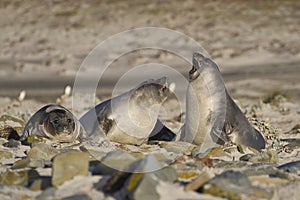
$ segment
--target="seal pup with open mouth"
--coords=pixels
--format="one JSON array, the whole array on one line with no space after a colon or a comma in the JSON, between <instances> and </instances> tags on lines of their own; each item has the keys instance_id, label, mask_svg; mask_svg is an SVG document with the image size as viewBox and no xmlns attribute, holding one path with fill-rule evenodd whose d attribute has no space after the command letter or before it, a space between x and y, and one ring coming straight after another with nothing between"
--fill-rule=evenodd
<instances>
[{"instance_id":1,"label":"seal pup with open mouth","mask_svg":"<svg viewBox=\"0 0 300 200\"><path fill-rule=\"evenodd\" d=\"M205 57L199 53L193 53L193 67L189 72L189 87L187 93L187 98L186 121L183 139L190 141L198 145L203 145L207 141L215 143L224 143L231 140L233 143L245 145L260 150L265 148L265 140L259 131L253 128L245 116L228 93L225 87L221 74L217 65L210 59ZM213 145L211 143L207 145Z\"/></svg>"},{"instance_id":2,"label":"seal pup with open mouth","mask_svg":"<svg viewBox=\"0 0 300 200\"><path fill-rule=\"evenodd\" d=\"M49 139L54 142L73 142L83 134L83 129L80 123L72 113L68 110L62 106L58 105L52 105L52 104L43 107L36 112L29 120L26 124L22 135L20 139L21 141L26 140L29 136L33 136L42 137Z\"/></svg>"},{"instance_id":3,"label":"seal pup with open mouth","mask_svg":"<svg viewBox=\"0 0 300 200\"><path fill-rule=\"evenodd\" d=\"M99 104L90 110L80 118L80 121L84 127L89 137L105 138L111 141L126 144L140 145L148 140L157 122L159 111L163 102L164 102L171 93L168 87L167 78L165 77L155 80L151 79L140 84L131 90L120 95L107 100Z\"/></svg>"}]
</instances>

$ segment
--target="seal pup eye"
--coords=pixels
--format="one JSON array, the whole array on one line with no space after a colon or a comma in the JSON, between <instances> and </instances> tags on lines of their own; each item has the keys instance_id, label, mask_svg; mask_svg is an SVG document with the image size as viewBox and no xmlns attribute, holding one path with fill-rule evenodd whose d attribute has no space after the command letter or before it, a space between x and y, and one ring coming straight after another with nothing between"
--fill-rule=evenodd
<instances>
[{"instance_id":1,"label":"seal pup eye","mask_svg":"<svg viewBox=\"0 0 300 200\"><path fill-rule=\"evenodd\" d=\"M53 120L53 124L56 125L60 124L59 123L59 120L57 119L55 120Z\"/></svg>"},{"instance_id":2,"label":"seal pup eye","mask_svg":"<svg viewBox=\"0 0 300 200\"><path fill-rule=\"evenodd\" d=\"M74 121L70 118L68 119L67 120L68 123L72 123Z\"/></svg>"}]
</instances>

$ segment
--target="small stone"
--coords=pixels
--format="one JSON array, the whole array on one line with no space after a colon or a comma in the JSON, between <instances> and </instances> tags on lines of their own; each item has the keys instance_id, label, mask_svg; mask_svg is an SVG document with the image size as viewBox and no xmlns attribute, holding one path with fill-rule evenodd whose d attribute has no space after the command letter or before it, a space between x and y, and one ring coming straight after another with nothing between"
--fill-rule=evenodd
<instances>
[{"instance_id":1,"label":"small stone","mask_svg":"<svg viewBox=\"0 0 300 200\"><path fill-rule=\"evenodd\" d=\"M93 187L103 178L100 176L77 176L70 180L65 182L57 188L56 194L55 195L56 199L70 199L70 197L74 197L86 194L90 197L90 193L97 190ZM103 199L104 197L103 193L98 193L98 198L96 199Z\"/></svg>"},{"instance_id":2,"label":"small stone","mask_svg":"<svg viewBox=\"0 0 300 200\"><path fill-rule=\"evenodd\" d=\"M156 186L158 185L159 181L153 174L144 174L142 177L141 174L133 174L129 181L129 185L127 187L128 191L129 189L131 199L142 199L146 200L159 199L159 195L157 191L156 190ZM136 185L136 187L133 187L133 185ZM137 179L136 181L134 180Z\"/></svg>"},{"instance_id":3,"label":"small stone","mask_svg":"<svg viewBox=\"0 0 300 200\"><path fill-rule=\"evenodd\" d=\"M5 126L0 126L0 137L3 138L10 140L9 139L19 140L20 138L20 137L16 130L12 127L8 125L3 125Z\"/></svg>"},{"instance_id":4,"label":"small stone","mask_svg":"<svg viewBox=\"0 0 300 200\"><path fill-rule=\"evenodd\" d=\"M155 171L160 169L163 167L159 161L151 154L147 155L142 159L136 162L135 162L129 166L126 170L127 172L134 173L146 173Z\"/></svg>"},{"instance_id":5,"label":"small stone","mask_svg":"<svg viewBox=\"0 0 300 200\"><path fill-rule=\"evenodd\" d=\"M15 162L11 168L12 169L20 169L28 167L29 168L41 168L45 167L45 161L42 159L32 159L27 157L26 159L19 160Z\"/></svg>"},{"instance_id":6,"label":"small stone","mask_svg":"<svg viewBox=\"0 0 300 200\"><path fill-rule=\"evenodd\" d=\"M3 184L10 185L21 185L26 186L30 183L29 182L34 180L38 178L39 176L39 174L34 170L24 170L20 171L8 171L2 174L0 174L0 180Z\"/></svg>"},{"instance_id":7,"label":"small stone","mask_svg":"<svg viewBox=\"0 0 300 200\"><path fill-rule=\"evenodd\" d=\"M146 173L130 173L118 171L109 179L106 182L100 189L106 193L117 195L121 193L122 197L117 197L121 199L129 196L132 199L158 199L158 195L156 191L157 186L159 181L170 183L174 183L177 179L176 171L170 167L166 167L161 169L154 172ZM140 161L136 162L142 164Z\"/></svg>"},{"instance_id":8,"label":"small stone","mask_svg":"<svg viewBox=\"0 0 300 200\"><path fill-rule=\"evenodd\" d=\"M89 172L93 173L91 174L94 175L113 175L111 174L116 173L117 170L110 167L97 160L92 160L94 161L90 161L89 166Z\"/></svg>"},{"instance_id":9,"label":"small stone","mask_svg":"<svg viewBox=\"0 0 300 200\"><path fill-rule=\"evenodd\" d=\"M246 175L236 171L228 170L230 171L226 171L209 181L209 183L204 186L204 193L206 194L210 194L212 195L230 199L241 199L241 195L244 194L250 194L251 192L251 187L252 187L251 183Z\"/></svg>"},{"instance_id":10,"label":"small stone","mask_svg":"<svg viewBox=\"0 0 300 200\"><path fill-rule=\"evenodd\" d=\"M84 194L75 194L77 195L73 195L68 197L62 198L62 200L93 200L88 196L90 195Z\"/></svg>"},{"instance_id":11,"label":"small stone","mask_svg":"<svg viewBox=\"0 0 300 200\"><path fill-rule=\"evenodd\" d=\"M294 150L298 148L300 148L300 138L291 138L287 139L281 139L282 143L283 142L289 143L285 145L284 144L284 149Z\"/></svg>"},{"instance_id":12,"label":"small stone","mask_svg":"<svg viewBox=\"0 0 300 200\"><path fill-rule=\"evenodd\" d=\"M53 199L54 195L55 197L56 188L52 187L50 187L45 190L43 190L41 194L36 197L36 200L42 200L49 199Z\"/></svg>"},{"instance_id":13,"label":"small stone","mask_svg":"<svg viewBox=\"0 0 300 200\"><path fill-rule=\"evenodd\" d=\"M172 184L168 182L159 181L158 185L156 186L156 190L159 195L159 199L168 200L174 200L172 199L181 200L205 200L221 200L223 199L209 195L205 194L201 194L197 192L191 191L184 191L182 187L178 184Z\"/></svg>"},{"instance_id":14,"label":"small stone","mask_svg":"<svg viewBox=\"0 0 300 200\"><path fill-rule=\"evenodd\" d=\"M165 182L174 182L178 180L177 174L175 169L171 167L165 167L157 171L153 172L159 179Z\"/></svg>"},{"instance_id":15,"label":"small stone","mask_svg":"<svg viewBox=\"0 0 300 200\"><path fill-rule=\"evenodd\" d=\"M49 177L44 177L39 179L38 179L33 182L30 186L30 189L34 191L37 191L44 190L48 188L52 187L51 180L51 178Z\"/></svg>"},{"instance_id":16,"label":"small stone","mask_svg":"<svg viewBox=\"0 0 300 200\"><path fill-rule=\"evenodd\" d=\"M60 151L54 148L47 144L43 143L36 143L28 153L27 158L36 159L50 160L56 155L60 152Z\"/></svg>"},{"instance_id":17,"label":"small stone","mask_svg":"<svg viewBox=\"0 0 300 200\"><path fill-rule=\"evenodd\" d=\"M267 176L250 176L249 179L253 185L261 186L262 185L271 185L278 186L282 185L290 183L289 182L289 180L273 177L271 178Z\"/></svg>"},{"instance_id":18,"label":"small stone","mask_svg":"<svg viewBox=\"0 0 300 200\"><path fill-rule=\"evenodd\" d=\"M300 173L300 161L294 161L296 162L292 162L284 164L280 166L278 166L278 169L282 170L286 172L293 173L297 175L299 175Z\"/></svg>"},{"instance_id":19,"label":"small stone","mask_svg":"<svg viewBox=\"0 0 300 200\"><path fill-rule=\"evenodd\" d=\"M179 181L185 182L189 182L198 177L201 172L196 165L192 165L190 162L189 164L183 163L179 163L172 165L172 166L176 171L178 178Z\"/></svg>"},{"instance_id":20,"label":"small stone","mask_svg":"<svg viewBox=\"0 0 300 200\"><path fill-rule=\"evenodd\" d=\"M0 159L6 159L13 158L13 157L12 153L8 152L9 151L4 151L0 150Z\"/></svg>"},{"instance_id":21,"label":"small stone","mask_svg":"<svg viewBox=\"0 0 300 200\"><path fill-rule=\"evenodd\" d=\"M260 162L267 163L278 163L278 156L275 150L268 150L264 150L258 154L247 154L243 156L240 157L241 162L242 161L246 161L254 163L262 163Z\"/></svg>"},{"instance_id":22,"label":"small stone","mask_svg":"<svg viewBox=\"0 0 300 200\"><path fill-rule=\"evenodd\" d=\"M87 152L96 159L99 160L101 160L110 152L117 150L117 148L114 143L101 139L95 138L95 140L85 140L82 142L82 146L80 146L80 150L84 152Z\"/></svg>"},{"instance_id":23,"label":"small stone","mask_svg":"<svg viewBox=\"0 0 300 200\"><path fill-rule=\"evenodd\" d=\"M20 142L13 139L9 139L8 142L4 143L3 146L9 148L15 148L19 147L21 143Z\"/></svg>"},{"instance_id":24,"label":"small stone","mask_svg":"<svg viewBox=\"0 0 300 200\"><path fill-rule=\"evenodd\" d=\"M13 169L19 169L26 168L27 167L29 163L29 159L21 159L23 160L18 160L15 162L14 163L12 167L10 168Z\"/></svg>"},{"instance_id":25,"label":"small stone","mask_svg":"<svg viewBox=\"0 0 300 200\"><path fill-rule=\"evenodd\" d=\"M242 173L247 175L248 176L260 176L267 175L276 174L278 170L276 168L274 164L269 164L261 165L257 166L257 164L255 164L251 166L248 166L242 170Z\"/></svg>"},{"instance_id":26,"label":"small stone","mask_svg":"<svg viewBox=\"0 0 300 200\"><path fill-rule=\"evenodd\" d=\"M52 184L55 186L61 185L62 183L75 177L76 176L82 175L83 176L87 176L88 174L89 154L82 152L71 152L69 153L63 153L56 156L53 161L52 178Z\"/></svg>"},{"instance_id":27,"label":"small stone","mask_svg":"<svg viewBox=\"0 0 300 200\"><path fill-rule=\"evenodd\" d=\"M129 166L131 164L138 160L137 159L137 158L130 154L120 150L116 150L108 153L107 154L101 161L101 162L109 167L122 171L127 169Z\"/></svg>"},{"instance_id":28,"label":"small stone","mask_svg":"<svg viewBox=\"0 0 300 200\"><path fill-rule=\"evenodd\" d=\"M42 159L30 159L28 165L28 167L33 168L44 168L45 164L45 161Z\"/></svg>"},{"instance_id":29,"label":"small stone","mask_svg":"<svg viewBox=\"0 0 300 200\"><path fill-rule=\"evenodd\" d=\"M187 142L178 141L176 142L160 142L161 147L165 148L167 151L177 153L175 154L180 154L191 155L192 150L195 148L195 145L192 144Z\"/></svg>"},{"instance_id":30,"label":"small stone","mask_svg":"<svg viewBox=\"0 0 300 200\"><path fill-rule=\"evenodd\" d=\"M213 166L216 168L222 168L227 169L238 168L247 167L249 164L247 162L233 161L228 161L218 160L214 160L213 162Z\"/></svg>"},{"instance_id":31,"label":"small stone","mask_svg":"<svg viewBox=\"0 0 300 200\"><path fill-rule=\"evenodd\" d=\"M202 152L201 146L198 146L194 148L192 152L192 156L198 158L217 158L225 160L232 160L232 156L228 153L224 151L221 147L216 147L209 149L206 150L208 151Z\"/></svg>"},{"instance_id":32,"label":"small stone","mask_svg":"<svg viewBox=\"0 0 300 200\"><path fill-rule=\"evenodd\" d=\"M296 199L294 200L299 199L300 193L300 189L299 191L300 186L300 182L292 182L292 183L278 187L274 192L272 199Z\"/></svg>"},{"instance_id":33,"label":"small stone","mask_svg":"<svg viewBox=\"0 0 300 200\"><path fill-rule=\"evenodd\" d=\"M206 167L206 170L203 170L198 177L191 182L185 186L184 190L187 191L196 190L200 188L210 180L213 176L213 174L211 172L210 173Z\"/></svg>"},{"instance_id":34,"label":"small stone","mask_svg":"<svg viewBox=\"0 0 300 200\"><path fill-rule=\"evenodd\" d=\"M157 186L160 182L173 183L177 178L176 171L171 169L172 168L164 168L155 172L142 174L133 174L128 181L126 189L128 190L129 194L129 196L133 199L148 199L150 200L155 199L159 199L159 194L157 190Z\"/></svg>"},{"instance_id":35,"label":"small stone","mask_svg":"<svg viewBox=\"0 0 300 200\"><path fill-rule=\"evenodd\" d=\"M300 124L296 124L291 130L284 133L285 134L296 134L300 133Z\"/></svg>"},{"instance_id":36,"label":"small stone","mask_svg":"<svg viewBox=\"0 0 300 200\"><path fill-rule=\"evenodd\" d=\"M123 188L125 183L132 174L130 173L125 172L121 171L117 171L103 184L99 183L99 186L98 186L100 190L108 194L112 194L117 192ZM138 174L140 175L139 177L138 175L136 179L139 179L140 176L142 176L142 174ZM136 184L137 184L135 180L133 188L134 186L135 188Z\"/></svg>"}]
</instances>

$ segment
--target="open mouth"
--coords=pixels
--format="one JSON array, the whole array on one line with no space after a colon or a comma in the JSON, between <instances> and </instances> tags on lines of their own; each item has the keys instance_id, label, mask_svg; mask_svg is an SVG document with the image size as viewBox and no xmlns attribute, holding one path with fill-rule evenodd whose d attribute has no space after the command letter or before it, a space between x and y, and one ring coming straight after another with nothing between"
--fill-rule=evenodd
<instances>
[{"instance_id":1,"label":"open mouth","mask_svg":"<svg viewBox=\"0 0 300 200\"><path fill-rule=\"evenodd\" d=\"M195 66L193 65L192 69L189 71L189 74L194 74L197 70Z\"/></svg>"},{"instance_id":2,"label":"open mouth","mask_svg":"<svg viewBox=\"0 0 300 200\"><path fill-rule=\"evenodd\" d=\"M195 63L192 68L189 72L189 80L192 81L194 80L200 75L197 68L195 67Z\"/></svg>"},{"instance_id":3,"label":"open mouth","mask_svg":"<svg viewBox=\"0 0 300 200\"><path fill-rule=\"evenodd\" d=\"M168 83L167 82L161 86L160 91L163 92L168 88Z\"/></svg>"}]
</instances>

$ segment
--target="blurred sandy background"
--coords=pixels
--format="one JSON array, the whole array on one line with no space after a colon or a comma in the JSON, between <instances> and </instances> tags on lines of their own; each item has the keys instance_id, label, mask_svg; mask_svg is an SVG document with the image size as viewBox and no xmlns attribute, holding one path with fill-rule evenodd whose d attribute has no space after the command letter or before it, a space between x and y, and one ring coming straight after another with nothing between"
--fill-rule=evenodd
<instances>
[{"instance_id":1,"label":"blurred sandy background","mask_svg":"<svg viewBox=\"0 0 300 200\"><path fill-rule=\"evenodd\" d=\"M167 0L163 1L155 0L150 2L146 0L96 0L78 1L56 0L47 1L33 0L1 0L0 8L0 96L16 98L21 90L26 90L28 99L51 102L63 93L63 88L68 84L72 86L74 79L82 61L95 46L110 36L129 29L148 26L163 27L179 31L193 38L203 46L220 67L227 86L233 97L242 101L256 101L273 92L277 91L287 94L292 100L297 102L300 98L300 1L203 1L189 0L185 1ZM155 61L165 63L186 75L190 67L188 63L184 62L177 57L162 51L150 50L133 52L113 63L119 69ZM99 96L108 96L116 78L106 75L98 92Z\"/></svg>"}]
</instances>

